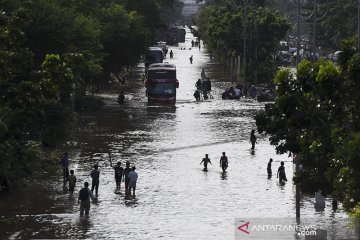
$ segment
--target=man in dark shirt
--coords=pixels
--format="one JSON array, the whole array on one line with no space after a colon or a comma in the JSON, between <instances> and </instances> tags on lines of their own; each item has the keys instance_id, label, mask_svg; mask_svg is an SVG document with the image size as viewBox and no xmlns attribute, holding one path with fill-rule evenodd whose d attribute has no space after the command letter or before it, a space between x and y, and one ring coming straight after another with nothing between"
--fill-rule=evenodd
<instances>
[{"instance_id":1,"label":"man in dark shirt","mask_svg":"<svg viewBox=\"0 0 360 240\"><path fill-rule=\"evenodd\" d=\"M272 176L272 172L271 165L273 161L273 160L271 157L268 163L267 168L268 178L270 179Z\"/></svg>"},{"instance_id":2,"label":"man in dark shirt","mask_svg":"<svg viewBox=\"0 0 360 240\"><path fill-rule=\"evenodd\" d=\"M87 216L89 215L90 205L90 197L94 203L96 200L94 197L92 193L88 188L88 182L85 182L84 184L84 188L83 188L79 191L78 204L80 204L80 216L83 216L85 210L85 215Z\"/></svg>"},{"instance_id":3,"label":"man in dark shirt","mask_svg":"<svg viewBox=\"0 0 360 240\"><path fill-rule=\"evenodd\" d=\"M208 154L205 154L205 158L203 158L201 162L200 163L200 164L204 163L204 171L207 171L207 165L209 162L212 166L212 164L209 158L208 159Z\"/></svg>"},{"instance_id":4,"label":"man in dark shirt","mask_svg":"<svg viewBox=\"0 0 360 240\"><path fill-rule=\"evenodd\" d=\"M116 188L119 189L121 188L121 183L123 172L123 168L121 166L121 162L117 162L117 165L115 166L113 166L115 173Z\"/></svg>"},{"instance_id":5,"label":"man in dark shirt","mask_svg":"<svg viewBox=\"0 0 360 240\"><path fill-rule=\"evenodd\" d=\"M277 176L279 179L279 183L282 183L287 181L286 175L285 172L284 162L282 161L281 160L281 165L278 169Z\"/></svg>"},{"instance_id":6,"label":"man in dark shirt","mask_svg":"<svg viewBox=\"0 0 360 240\"><path fill-rule=\"evenodd\" d=\"M91 192L93 192L95 188L95 196L96 195L98 195L99 179L99 175L100 173L98 169L98 165L96 163L94 166L94 170L91 172L92 184Z\"/></svg>"},{"instance_id":7,"label":"man in dark shirt","mask_svg":"<svg viewBox=\"0 0 360 240\"><path fill-rule=\"evenodd\" d=\"M225 172L228 166L228 159L226 155L225 156L225 152L223 152L221 157L220 160L220 167L222 168L223 172Z\"/></svg>"},{"instance_id":8,"label":"man in dark shirt","mask_svg":"<svg viewBox=\"0 0 360 240\"><path fill-rule=\"evenodd\" d=\"M123 173L125 184L125 192L127 193L129 190L129 181L130 183L129 173L133 170L130 167L130 163L128 160L126 163L126 167L123 171Z\"/></svg>"},{"instance_id":9,"label":"man in dark shirt","mask_svg":"<svg viewBox=\"0 0 360 240\"><path fill-rule=\"evenodd\" d=\"M63 171L63 182L65 186L67 179L68 181L69 175L69 164L68 153L66 152L65 151L64 156L61 160L60 163L62 167Z\"/></svg>"}]
</instances>

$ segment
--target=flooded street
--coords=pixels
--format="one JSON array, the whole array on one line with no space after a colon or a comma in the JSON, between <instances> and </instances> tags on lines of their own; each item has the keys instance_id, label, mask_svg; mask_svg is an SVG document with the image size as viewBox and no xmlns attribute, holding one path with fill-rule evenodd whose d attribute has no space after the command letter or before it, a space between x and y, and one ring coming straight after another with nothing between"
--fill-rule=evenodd
<instances>
[{"instance_id":1,"label":"flooded street","mask_svg":"<svg viewBox=\"0 0 360 240\"><path fill-rule=\"evenodd\" d=\"M221 94L224 88L234 85L223 74L223 69L212 61L202 47L190 49L193 37L188 31L185 43L168 48L174 52L174 58L165 60L176 65L179 84L177 92L177 102L175 107L151 107L147 105L144 86L142 80L136 80L127 84L125 94L125 104L121 106L116 103L117 94L104 94L106 105L103 111L94 115L80 116L79 125L72 148L69 152L71 163L69 168L74 170L78 180L73 198L62 187L60 173L25 190L27 194L23 199L3 199L0 208L0 219L6 224L0 224L0 239L56 238L107 239L234 239L235 219L264 218L295 219L295 188L292 183L293 169L292 159L284 155L276 155L274 148L268 143L268 137L257 134L258 140L255 151L251 152L249 140L251 130L255 128L254 114L265 105L249 99L233 100L221 100ZM121 194L115 192L114 172L109 163L109 151L112 155L113 162L121 161L123 166L127 160L137 167L138 177L136 198L125 198L123 182ZM90 217L86 219L80 218L77 202L78 191L85 181L91 182L90 173L95 162L100 166L100 182L98 204L91 204ZM341 209L335 212L331 211L331 201L327 199L325 212L316 212L313 205L315 199L303 196L301 204L301 217L314 219L318 222L332 222L345 216ZM193 95L202 67L212 81L214 98L206 101L195 102ZM284 161L288 181L283 187L278 184L276 173L280 161ZM229 168L224 175L219 165L219 161L222 151L229 157ZM212 162L207 173L202 171L203 167L199 163L207 152ZM275 239L302 239L294 231L280 234ZM273 177L268 180L266 168L269 157L274 159L272 167ZM193 54L194 62L190 65L189 58ZM184 46L188 50L179 50Z\"/></svg>"}]
</instances>

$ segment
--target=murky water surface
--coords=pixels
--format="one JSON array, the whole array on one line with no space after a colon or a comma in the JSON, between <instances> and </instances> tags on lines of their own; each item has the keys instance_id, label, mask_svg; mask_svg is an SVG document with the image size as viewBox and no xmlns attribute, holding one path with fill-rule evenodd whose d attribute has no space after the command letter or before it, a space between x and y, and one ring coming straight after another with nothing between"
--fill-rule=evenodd
<instances>
[{"instance_id":1,"label":"murky water surface","mask_svg":"<svg viewBox=\"0 0 360 240\"><path fill-rule=\"evenodd\" d=\"M78 179L75 196L70 196L62 187L60 174L31 185L26 185L23 196L8 196L0 200L0 238L20 239L39 238L118 239L234 239L234 219L265 218L294 219L295 214L295 189L291 181L294 169L290 157L276 155L273 147L269 145L267 136L258 135L258 143L254 152L250 151L249 134L255 126L253 117L257 111L263 108L264 104L247 99L222 101L220 95L224 88L232 85L223 74L223 68L212 62L202 48L189 49L192 36L188 31L186 43L168 49L174 51L174 58L166 61L176 64L180 87L177 93L177 103L175 107L149 107L145 95L145 89L141 80L135 80L127 84L126 103L120 107L116 101L116 94L103 95L107 104L103 112L95 115L80 116L80 127L75 137L74 148L70 151L71 167ZM115 193L114 171L109 165L108 151L112 153L113 161L129 161L137 167L138 174L137 193L135 198L126 198L122 189L121 193ZM91 205L90 218L79 218L79 207L77 203L77 192L85 181L91 181L89 174L94 163L99 163L101 173L98 203ZM316 212L313 206L314 198L302 197L302 217L312 218L319 222L329 223L346 215L341 211L331 212L331 202L327 201L326 211ZM203 67L213 82L213 99L196 103L193 97L194 85ZM275 175L270 181L267 177L266 167L269 158L273 158L273 173L275 173L281 161L285 161L286 173L290 181L283 186L279 185ZM219 158L224 150L229 158L229 169L224 175L219 166ZM208 172L204 172L199 164L206 152L212 161ZM283 233L272 239L297 239L294 231L287 235ZM190 65L189 58L193 54L194 62ZM179 50L184 46L188 50Z\"/></svg>"}]
</instances>

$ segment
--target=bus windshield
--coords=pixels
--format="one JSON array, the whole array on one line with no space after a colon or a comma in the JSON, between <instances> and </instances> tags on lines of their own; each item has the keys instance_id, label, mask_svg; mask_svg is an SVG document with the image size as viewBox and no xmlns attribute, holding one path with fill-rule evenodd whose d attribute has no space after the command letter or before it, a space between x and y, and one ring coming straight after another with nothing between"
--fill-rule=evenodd
<instances>
[{"instance_id":1,"label":"bus windshield","mask_svg":"<svg viewBox=\"0 0 360 240\"><path fill-rule=\"evenodd\" d=\"M176 71L170 70L149 70L148 74L148 78L151 79L176 79Z\"/></svg>"},{"instance_id":2,"label":"bus windshield","mask_svg":"<svg viewBox=\"0 0 360 240\"><path fill-rule=\"evenodd\" d=\"M150 85L149 92L155 94L170 95L175 94L176 89L175 84L176 83L157 83L151 82Z\"/></svg>"}]
</instances>

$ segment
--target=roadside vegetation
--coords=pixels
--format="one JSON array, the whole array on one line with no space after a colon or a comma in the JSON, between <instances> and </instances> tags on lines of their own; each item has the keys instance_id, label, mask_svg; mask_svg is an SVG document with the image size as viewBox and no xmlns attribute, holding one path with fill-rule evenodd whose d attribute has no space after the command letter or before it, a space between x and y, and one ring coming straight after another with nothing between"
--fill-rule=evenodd
<instances>
[{"instance_id":1,"label":"roadside vegetation","mask_svg":"<svg viewBox=\"0 0 360 240\"><path fill-rule=\"evenodd\" d=\"M260 82L268 82L274 75L276 71L276 67L273 63L272 56L278 45L280 40L284 38L290 26L285 17L278 12L266 7L264 1L254 1L254 4L244 4L240 1L235 1L230 0L226 1L213 1L202 8L198 19L199 35L206 45L209 52L218 60L223 63L230 57L240 56L241 60L241 66L246 65L246 75L249 83ZM240 73L243 77L244 72Z\"/></svg>"},{"instance_id":2,"label":"roadside vegetation","mask_svg":"<svg viewBox=\"0 0 360 240\"><path fill-rule=\"evenodd\" d=\"M30 175L39 167L47 165L50 154L44 157L39 149L55 149L69 138L76 123L76 111L96 109L102 106L100 101L91 95L98 86L106 83L112 78L120 78L124 70L137 64L146 49L155 39L157 30L165 27L168 20L176 14L168 15L172 11L178 14L182 5L179 0L83 0L2 0L0 6L0 192L8 190L7 185Z\"/></svg>"},{"instance_id":3,"label":"roadside vegetation","mask_svg":"<svg viewBox=\"0 0 360 240\"><path fill-rule=\"evenodd\" d=\"M315 63L305 60L300 63L296 73L287 68L279 69L274 77L276 69L273 64L272 54L276 51L280 40L296 29L296 5L291 0L285 1L278 0L270 1L255 0L251 1L239 1L235 0L221 1L207 1L202 9L198 21L199 28L197 33L204 41L210 53L221 62L225 62L226 58L234 56L246 57L246 74L250 83L254 83L256 73L260 82L267 82L276 85L276 99L274 103L266 104L265 109L256 116L258 131L269 135L271 144L275 146L278 153L291 153L303 168L297 172L294 181L303 192L312 193L319 191L324 195L331 195L336 201L341 201L346 209L352 212L354 216L359 216L360 186L360 82L360 51L357 47L357 38L350 38L356 33L357 21L357 0L345 1L336 0L330 2L328 15L318 24L318 45L332 49L342 50L336 63L320 59ZM312 36L311 18L308 23L303 23L302 35ZM311 12L311 4L304 3L302 10L302 20ZM319 1L319 13L326 12L326 1ZM244 40L248 41L244 49Z\"/></svg>"},{"instance_id":4,"label":"roadside vegetation","mask_svg":"<svg viewBox=\"0 0 360 240\"><path fill-rule=\"evenodd\" d=\"M313 66L311 62L305 60L301 62L295 75L288 69L282 69L278 71L274 79L277 89L277 97L274 104L266 104L265 109L256 116L257 127L260 133L264 132L270 135L270 143L276 146L277 153L292 153L297 161L301 164L302 169L296 173L294 180L300 187L303 192L313 193L320 190L323 195L330 195L335 199L342 202L344 207L349 210L357 206L353 211L355 216L359 216L360 188L360 92L360 52L357 48L357 37L343 42L342 47L342 52L338 60L338 65L326 60L317 61Z\"/></svg>"}]
</instances>

